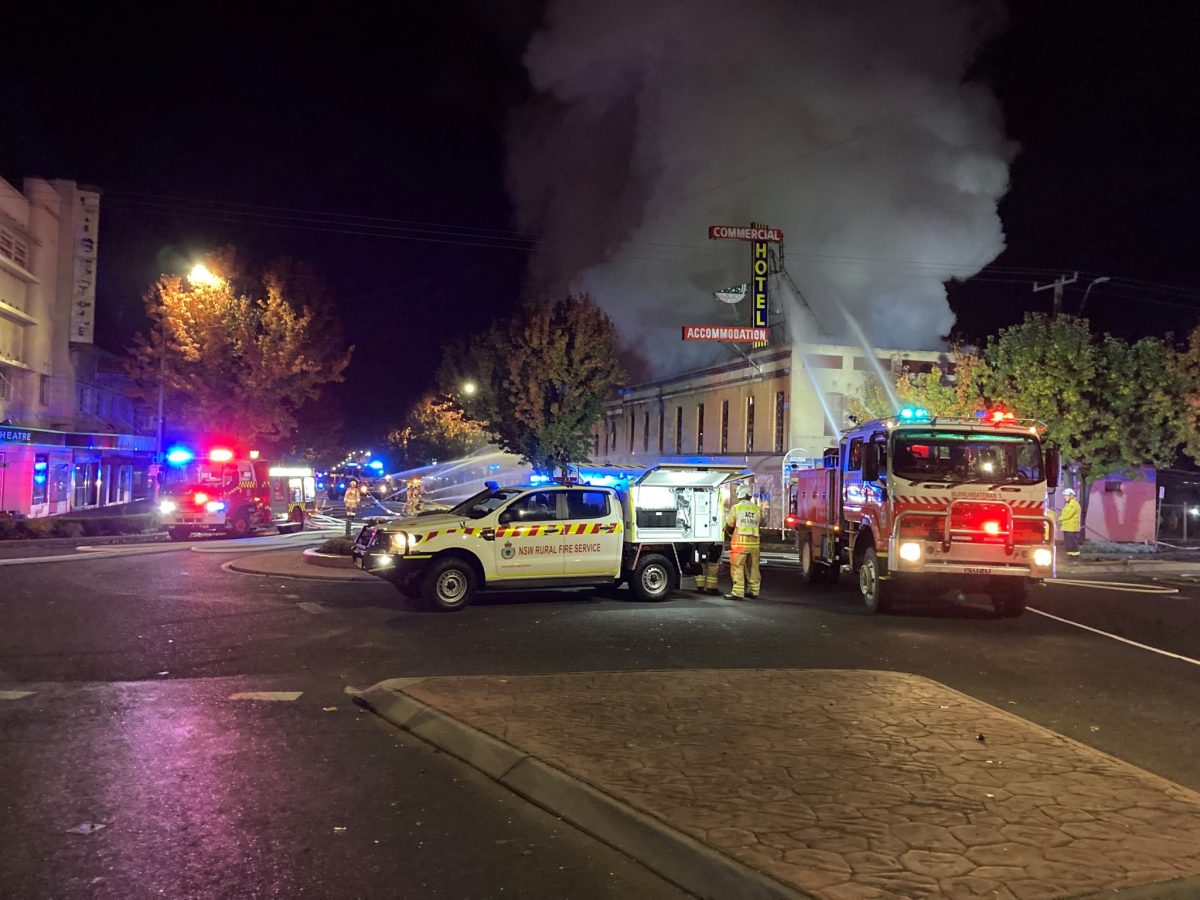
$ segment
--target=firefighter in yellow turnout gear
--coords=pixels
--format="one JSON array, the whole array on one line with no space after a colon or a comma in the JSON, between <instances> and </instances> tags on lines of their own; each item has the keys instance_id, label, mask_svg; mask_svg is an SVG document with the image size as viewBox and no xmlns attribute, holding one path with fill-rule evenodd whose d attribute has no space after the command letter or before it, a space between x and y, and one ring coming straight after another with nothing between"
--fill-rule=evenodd
<instances>
[{"instance_id":1,"label":"firefighter in yellow turnout gear","mask_svg":"<svg viewBox=\"0 0 1200 900\"><path fill-rule=\"evenodd\" d=\"M760 527L761 511L759 506L750 499L751 493L749 487L742 485L737 488L737 502L730 507L725 522L726 531L730 536L730 555L733 584L731 593L726 595L727 599L753 599L758 597L761 583L760 568Z\"/></svg>"}]
</instances>

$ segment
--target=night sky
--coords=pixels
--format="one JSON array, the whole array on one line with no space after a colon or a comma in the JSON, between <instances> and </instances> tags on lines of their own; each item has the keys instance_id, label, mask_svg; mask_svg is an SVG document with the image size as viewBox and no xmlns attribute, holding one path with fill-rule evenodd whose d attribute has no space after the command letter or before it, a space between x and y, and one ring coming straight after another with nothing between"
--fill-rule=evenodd
<instances>
[{"instance_id":1,"label":"night sky","mask_svg":"<svg viewBox=\"0 0 1200 900\"><path fill-rule=\"evenodd\" d=\"M71 178L103 189L97 343L118 352L142 324L142 294L160 271L181 270L198 252L233 243L262 263L281 253L312 262L333 283L356 355L341 393L353 438L376 441L428 384L444 338L476 331L519 298L527 259L524 243L495 239L513 226L504 183L504 131L508 112L530 94L520 56L542 16L541 3L460 2L396 6L405 13L335 12L333 5L220 5L80 11L48 3L5 12L5 51L0 56L0 175L16 185L27 175ZM1129 336L1192 328L1200 305L1200 109L1196 99L1200 14L1191 4L1036 2L1010 2L1009 26L980 56L970 74L991 85L1002 105L1009 135L1022 146L1011 170L1012 187L1000 207L1009 249L976 279L950 291L961 335L976 340L1050 302L1049 292L1033 295L1029 284L1056 271L1085 273L1066 293L1066 310L1076 309L1090 277L1112 275L1087 301L1095 327Z\"/></svg>"}]
</instances>

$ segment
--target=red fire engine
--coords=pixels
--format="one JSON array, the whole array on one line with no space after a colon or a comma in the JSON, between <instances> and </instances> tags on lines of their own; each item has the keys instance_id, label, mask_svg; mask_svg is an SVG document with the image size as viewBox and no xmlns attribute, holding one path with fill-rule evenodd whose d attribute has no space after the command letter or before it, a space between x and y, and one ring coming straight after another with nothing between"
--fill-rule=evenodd
<instances>
[{"instance_id":1,"label":"red fire engine","mask_svg":"<svg viewBox=\"0 0 1200 900\"><path fill-rule=\"evenodd\" d=\"M806 582L835 581L841 571L856 573L863 601L870 612L882 612L904 594L931 596L950 588L988 593L999 615L1018 616L1024 611L1027 586L1054 575L1054 522L1045 512L1046 489L1057 486L1058 451L1041 446L1042 424L1018 419L1001 408L975 418L934 417L922 410L904 409L899 415L858 425L825 454L824 467L793 472L788 527L795 529L798 554Z\"/></svg>"}]
</instances>

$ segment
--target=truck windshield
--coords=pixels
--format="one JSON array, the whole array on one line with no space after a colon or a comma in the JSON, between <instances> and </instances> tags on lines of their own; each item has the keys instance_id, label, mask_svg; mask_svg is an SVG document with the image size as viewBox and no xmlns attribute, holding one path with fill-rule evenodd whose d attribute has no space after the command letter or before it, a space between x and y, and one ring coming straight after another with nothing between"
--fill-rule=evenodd
<instances>
[{"instance_id":1,"label":"truck windshield","mask_svg":"<svg viewBox=\"0 0 1200 900\"><path fill-rule=\"evenodd\" d=\"M941 431L905 431L894 434L891 471L903 479L923 481L1033 484L1043 480L1042 457L1039 441L1031 435Z\"/></svg>"},{"instance_id":2,"label":"truck windshield","mask_svg":"<svg viewBox=\"0 0 1200 900\"><path fill-rule=\"evenodd\" d=\"M469 498L453 508L450 513L473 519L479 519L498 509L510 500L522 492L519 488L504 488L496 490L485 490Z\"/></svg>"}]
</instances>

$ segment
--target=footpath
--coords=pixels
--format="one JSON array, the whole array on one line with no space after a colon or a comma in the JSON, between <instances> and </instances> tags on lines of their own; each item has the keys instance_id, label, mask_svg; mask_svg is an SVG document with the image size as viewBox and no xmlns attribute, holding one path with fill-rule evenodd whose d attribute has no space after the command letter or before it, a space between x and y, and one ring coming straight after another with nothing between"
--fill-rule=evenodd
<instances>
[{"instance_id":1,"label":"footpath","mask_svg":"<svg viewBox=\"0 0 1200 900\"><path fill-rule=\"evenodd\" d=\"M398 679L370 687L357 700L386 719L458 757L526 798L629 854L686 890L703 897L954 898L1172 897L1200 897L1200 795L935 682L903 673L848 670L711 670Z\"/></svg>"}]
</instances>

